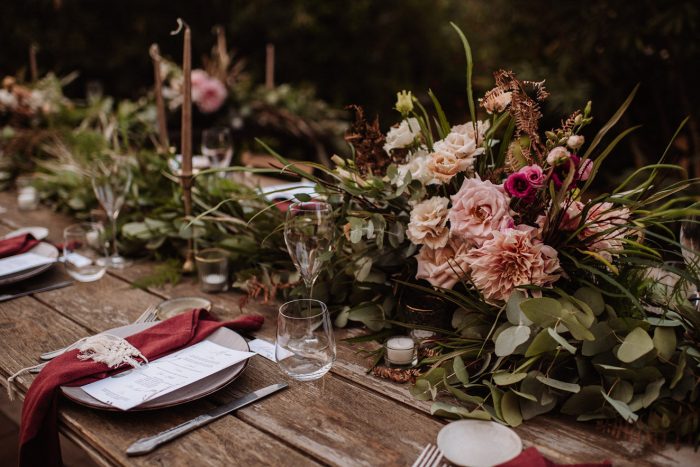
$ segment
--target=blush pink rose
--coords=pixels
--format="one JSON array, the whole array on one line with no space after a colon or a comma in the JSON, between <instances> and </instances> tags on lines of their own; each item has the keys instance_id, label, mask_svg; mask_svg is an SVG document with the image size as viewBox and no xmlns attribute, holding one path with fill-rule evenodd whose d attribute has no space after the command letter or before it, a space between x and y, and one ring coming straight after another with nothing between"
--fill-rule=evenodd
<instances>
[{"instance_id":1,"label":"blush pink rose","mask_svg":"<svg viewBox=\"0 0 700 467\"><path fill-rule=\"evenodd\" d=\"M513 223L512 212L509 207L510 201L502 185L495 185L489 181L482 181L478 177L465 179L459 191L450 198L453 206L449 213L450 229L451 237L479 246L492 237L493 232L507 228Z\"/></svg>"},{"instance_id":2,"label":"blush pink rose","mask_svg":"<svg viewBox=\"0 0 700 467\"><path fill-rule=\"evenodd\" d=\"M454 242L450 242L444 247L434 249L424 245L416 256L418 266L417 269L416 278L427 280L432 286L450 289L454 287L461 279L469 274L467 259L468 246L465 244L457 244Z\"/></svg>"},{"instance_id":3,"label":"blush pink rose","mask_svg":"<svg viewBox=\"0 0 700 467\"><path fill-rule=\"evenodd\" d=\"M223 83L216 79L211 77L201 70L193 70L192 75L192 99L202 113L212 113L220 109L228 95L226 88Z\"/></svg>"},{"instance_id":4,"label":"blush pink rose","mask_svg":"<svg viewBox=\"0 0 700 467\"><path fill-rule=\"evenodd\" d=\"M537 229L529 226L521 225L516 228L503 231L494 231L491 239L485 242L480 248L472 249L467 253L471 281L487 300L494 301L506 301L517 287L523 285L550 286L560 278L561 272L556 250L536 239Z\"/></svg>"}]
</instances>

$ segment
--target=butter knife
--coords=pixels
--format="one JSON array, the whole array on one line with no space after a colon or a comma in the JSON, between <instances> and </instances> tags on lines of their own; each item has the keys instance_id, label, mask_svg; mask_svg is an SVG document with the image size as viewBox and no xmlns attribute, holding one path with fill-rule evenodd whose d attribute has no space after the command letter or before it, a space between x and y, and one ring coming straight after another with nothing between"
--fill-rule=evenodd
<instances>
[{"instance_id":1,"label":"butter knife","mask_svg":"<svg viewBox=\"0 0 700 467\"><path fill-rule=\"evenodd\" d=\"M28 290L17 293L11 294L4 294L0 295L0 302L1 302L21 297L32 294L40 293L53 290L71 285L74 282L71 280L66 280L33 290Z\"/></svg>"},{"instance_id":2,"label":"butter knife","mask_svg":"<svg viewBox=\"0 0 700 467\"><path fill-rule=\"evenodd\" d=\"M151 452L161 445L189 432L220 418L229 413L252 403L271 394L287 387L288 383L277 383L255 391L243 397L226 404L219 406L208 412L188 421L150 437L141 438L128 447L126 453L130 456L137 456L146 454Z\"/></svg>"}]
</instances>

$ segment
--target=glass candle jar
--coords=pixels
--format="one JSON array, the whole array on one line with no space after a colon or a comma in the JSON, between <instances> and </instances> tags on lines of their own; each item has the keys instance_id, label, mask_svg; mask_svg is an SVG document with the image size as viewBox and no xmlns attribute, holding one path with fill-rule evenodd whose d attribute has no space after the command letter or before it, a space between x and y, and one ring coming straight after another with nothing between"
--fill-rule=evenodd
<instances>
[{"instance_id":1,"label":"glass candle jar","mask_svg":"<svg viewBox=\"0 0 700 467\"><path fill-rule=\"evenodd\" d=\"M393 336L385 341L384 345L385 349L385 361L388 366L414 366L417 362L417 355L415 342L411 336Z\"/></svg>"},{"instance_id":2,"label":"glass candle jar","mask_svg":"<svg viewBox=\"0 0 700 467\"><path fill-rule=\"evenodd\" d=\"M228 254L225 250L218 248L210 248L199 251L195 256L198 273L200 288L203 292L209 293L227 291L229 286L228 271Z\"/></svg>"}]
</instances>

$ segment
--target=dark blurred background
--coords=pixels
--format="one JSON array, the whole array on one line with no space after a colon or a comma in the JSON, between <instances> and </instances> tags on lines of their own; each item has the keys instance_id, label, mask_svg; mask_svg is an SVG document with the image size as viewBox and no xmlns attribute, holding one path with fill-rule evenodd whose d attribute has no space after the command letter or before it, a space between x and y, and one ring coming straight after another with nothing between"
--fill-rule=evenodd
<instances>
[{"instance_id":1,"label":"dark blurred background","mask_svg":"<svg viewBox=\"0 0 700 467\"><path fill-rule=\"evenodd\" d=\"M531 0L382 0L327 1L315 0L202 0L196 1L144 0L5 0L0 17L0 75L13 74L27 67L28 47L33 42L39 45L38 60L40 73L52 70L62 75L77 69L81 77L67 88L68 96L84 96L86 82L100 80L106 93L121 97L136 97L152 85L152 70L147 47L156 41L165 55L180 61L181 37L169 36L180 16L192 26L195 67L213 45L212 25L220 24L226 29L229 45L247 60L247 70L262 83L264 77L265 45L272 42L276 47L276 83L311 83L322 97L338 108L353 103L363 105L371 116L379 112L385 128L399 116L392 110L397 90L410 89L423 98L429 87L437 94L453 123L466 121L464 57L460 42L448 22L453 21L463 29L474 49L476 96L492 86L491 71L501 67L515 70L522 79L546 80L552 96L547 106L545 128L557 126L561 118L593 99L597 126L601 126L638 82L643 87L623 123L627 125L644 123L644 130L636 134L618 155L617 166L626 167L656 160L682 119L691 115L691 122L671 149L672 158L693 170L700 147L700 130L697 119L700 102L697 80L700 39L700 3L696 0L590 0L586 2Z\"/></svg>"}]
</instances>

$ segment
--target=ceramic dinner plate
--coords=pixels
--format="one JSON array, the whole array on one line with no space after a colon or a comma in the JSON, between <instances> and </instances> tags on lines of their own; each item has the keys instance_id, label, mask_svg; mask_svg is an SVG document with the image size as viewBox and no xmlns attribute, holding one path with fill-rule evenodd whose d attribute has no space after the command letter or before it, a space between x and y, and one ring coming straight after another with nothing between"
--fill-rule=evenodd
<instances>
[{"instance_id":1,"label":"ceramic dinner plate","mask_svg":"<svg viewBox=\"0 0 700 467\"><path fill-rule=\"evenodd\" d=\"M204 298L196 297L178 297L161 302L157 307L157 317L161 320L165 320L186 311L196 308L202 308L211 311L212 307L212 302Z\"/></svg>"},{"instance_id":2,"label":"ceramic dinner plate","mask_svg":"<svg viewBox=\"0 0 700 467\"><path fill-rule=\"evenodd\" d=\"M51 268L56 263L50 263L28 269L5 275L0 275L0 285L5 285L21 281L37 275ZM59 256L59 250L54 246L45 242L41 242L27 252L33 253L56 260Z\"/></svg>"},{"instance_id":3,"label":"ceramic dinner plate","mask_svg":"<svg viewBox=\"0 0 700 467\"><path fill-rule=\"evenodd\" d=\"M438 447L445 457L452 463L460 466L481 467L492 466L504 463L516 457L522 450L522 443L518 435L511 429L494 422L473 420L459 420L451 423L442 428L437 437L437 443Z\"/></svg>"},{"instance_id":4,"label":"ceramic dinner plate","mask_svg":"<svg viewBox=\"0 0 700 467\"><path fill-rule=\"evenodd\" d=\"M35 239L41 241L48 237L49 230L47 228L38 226L32 227L24 227L13 231L2 237L5 239L29 233L33 235Z\"/></svg>"},{"instance_id":5,"label":"ceramic dinner plate","mask_svg":"<svg viewBox=\"0 0 700 467\"><path fill-rule=\"evenodd\" d=\"M128 411L141 411L158 409L178 405L198 399L217 391L231 382L241 375L247 365L248 359L191 384L159 397L131 409ZM249 348L244 338L228 328L220 328L205 339L223 346L235 350L248 352ZM79 387L70 387L62 386L61 390L66 397L78 403L93 408L114 411L119 410L96 399L85 392ZM121 337L127 337L142 331L159 323L145 323L133 324L113 329L105 332Z\"/></svg>"}]
</instances>

